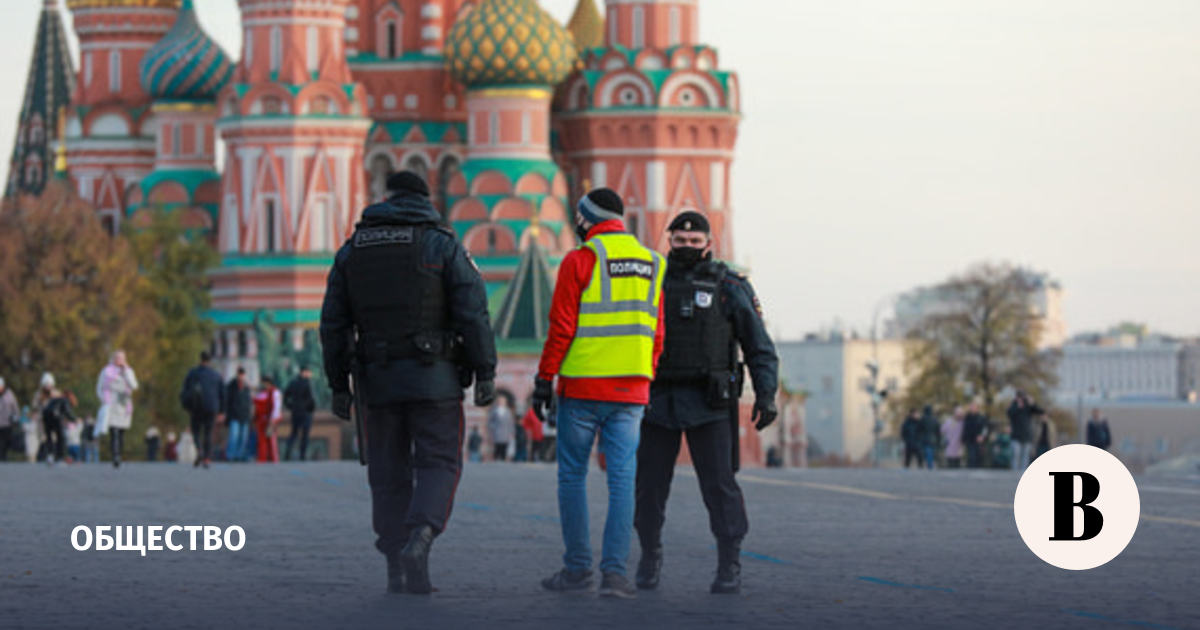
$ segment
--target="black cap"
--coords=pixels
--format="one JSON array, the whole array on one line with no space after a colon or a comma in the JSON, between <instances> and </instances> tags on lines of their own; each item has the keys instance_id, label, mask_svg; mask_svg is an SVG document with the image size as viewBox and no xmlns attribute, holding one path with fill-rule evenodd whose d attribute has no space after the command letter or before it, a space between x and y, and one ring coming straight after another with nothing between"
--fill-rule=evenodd
<instances>
[{"instance_id":1,"label":"black cap","mask_svg":"<svg viewBox=\"0 0 1200 630\"><path fill-rule=\"evenodd\" d=\"M710 234L710 225L706 217L700 213L695 211L685 211L674 218L668 227L668 231L698 231L706 234Z\"/></svg>"},{"instance_id":2,"label":"black cap","mask_svg":"<svg viewBox=\"0 0 1200 630\"><path fill-rule=\"evenodd\" d=\"M416 194L425 197L430 197L430 190L427 183L424 178L414 172L405 170L393 174L389 176L386 183L388 192L393 194L406 192Z\"/></svg>"}]
</instances>

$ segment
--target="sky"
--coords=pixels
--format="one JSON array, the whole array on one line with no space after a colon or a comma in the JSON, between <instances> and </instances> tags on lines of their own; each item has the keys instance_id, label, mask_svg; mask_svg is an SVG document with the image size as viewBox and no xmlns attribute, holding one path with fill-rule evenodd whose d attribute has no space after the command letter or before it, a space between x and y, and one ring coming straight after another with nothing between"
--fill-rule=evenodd
<instances>
[{"instance_id":1,"label":"sky","mask_svg":"<svg viewBox=\"0 0 1200 630\"><path fill-rule=\"evenodd\" d=\"M1101 329L1122 320L1144 321L1159 332L1200 335L1200 2L1189 0L758 0L701 0L701 39L719 48L721 67L739 72L743 109L732 183L736 260L748 267L775 335L791 339L835 324L868 332L874 312L899 292L945 279L979 261L1010 262L1047 272L1065 286L1064 315L1071 333ZM0 38L9 43L9 62L1 65L0 147L10 151L40 1L7 2ZM197 0L201 21L234 56L240 54L237 0ZM576 0L542 0L541 5L562 21L568 18Z\"/></svg>"}]
</instances>

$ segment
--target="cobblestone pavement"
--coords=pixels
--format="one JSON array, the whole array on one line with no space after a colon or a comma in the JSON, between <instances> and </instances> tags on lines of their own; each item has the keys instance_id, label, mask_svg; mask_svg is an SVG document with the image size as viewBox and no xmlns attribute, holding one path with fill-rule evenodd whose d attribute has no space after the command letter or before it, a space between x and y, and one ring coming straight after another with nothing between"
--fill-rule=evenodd
<instances>
[{"instance_id":1,"label":"cobblestone pavement","mask_svg":"<svg viewBox=\"0 0 1200 630\"><path fill-rule=\"evenodd\" d=\"M1009 472L868 470L746 471L741 476L752 529L744 545L744 592L738 596L708 595L716 555L694 477L686 467L677 474L665 532L666 560L661 588L631 601L597 599L594 594L558 595L543 592L537 582L560 566L561 540L558 526L553 465L468 465L448 532L436 542L431 565L438 592L430 597L385 595L383 559L373 550L365 472L354 463L216 466L207 472L168 464L130 464L118 471L106 466L49 467L14 464L0 466L0 628L319 628L596 627L1023 628L1196 628L1200 619L1200 479L1139 478L1144 518L1128 550L1108 565L1088 572L1066 572L1040 562L1022 543L1013 523L1011 499L1018 477ZM240 524L248 534L241 552L81 552L71 549L69 533L78 524ZM593 471L589 487L597 557L605 497L601 475Z\"/></svg>"}]
</instances>

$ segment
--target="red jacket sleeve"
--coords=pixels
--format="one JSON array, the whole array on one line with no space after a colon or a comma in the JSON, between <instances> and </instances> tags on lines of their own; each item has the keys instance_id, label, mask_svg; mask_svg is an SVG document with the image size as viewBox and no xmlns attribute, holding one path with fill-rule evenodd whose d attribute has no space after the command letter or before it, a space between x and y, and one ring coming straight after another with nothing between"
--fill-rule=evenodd
<instances>
[{"instance_id":1,"label":"red jacket sleeve","mask_svg":"<svg viewBox=\"0 0 1200 630\"><path fill-rule=\"evenodd\" d=\"M595 254L587 248L579 248L568 253L561 262L553 296L549 316L550 323L547 340L544 345L538 372L538 378L551 380L557 375L576 332L580 298L582 293L590 282L592 270L595 264Z\"/></svg>"},{"instance_id":2,"label":"red jacket sleeve","mask_svg":"<svg viewBox=\"0 0 1200 630\"><path fill-rule=\"evenodd\" d=\"M666 309L665 296L660 296L658 314L658 319L654 341L653 354L653 363L654 373L657 374L657 366L663 349L665 334L664 312Z\"/></svg>"}]
</instances>

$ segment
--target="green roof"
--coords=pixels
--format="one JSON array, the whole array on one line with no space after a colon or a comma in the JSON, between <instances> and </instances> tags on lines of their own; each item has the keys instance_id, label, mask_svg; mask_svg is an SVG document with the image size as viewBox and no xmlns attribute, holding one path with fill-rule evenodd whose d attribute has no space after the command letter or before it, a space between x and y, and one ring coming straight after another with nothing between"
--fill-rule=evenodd
<instances>
[{"instance_id":1,"label":"green roof","mask_svg":"<svg viewBox=\"0 0 1200 630\"><path fill-rule=\"evenodd\" d=\"M529 245L523 253L517 270L506 291L503 303L493 319L496 336L503 339L544 339L548 332L550 304L553 293L554 279L549 263L535 240L531 240Z\"/></svg>"}]
</instances>

